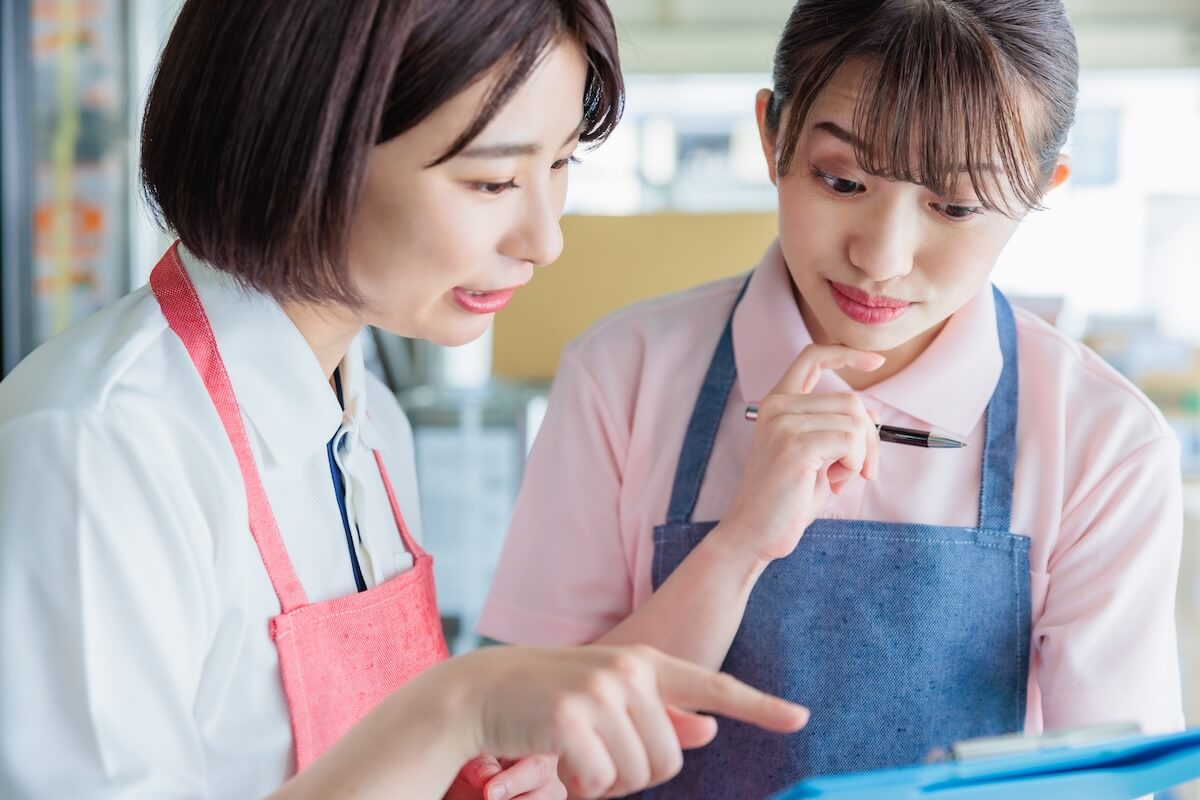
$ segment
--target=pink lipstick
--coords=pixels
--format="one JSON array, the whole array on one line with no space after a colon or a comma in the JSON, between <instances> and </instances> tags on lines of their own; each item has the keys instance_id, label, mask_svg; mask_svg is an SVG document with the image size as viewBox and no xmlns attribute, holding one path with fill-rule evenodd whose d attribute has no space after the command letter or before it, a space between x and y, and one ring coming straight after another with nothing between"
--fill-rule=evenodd
<instances>
[{"instance_id":1,"label":"pink lipstick","mask_svg":"<svg viewBox=\"0 0 1200 800\"><path fill-rule=\"evenodd\" d=\"M908 310L912 303L887 297L873 295L853 287L835 282L829 281L834 301L845 314L856 322L871 325L880 325L896 320Z\"/></svg>"},{"instance_id":2,"label":"pink lipstick","mask_svg":"<svg viewBox=\"0 0 1200 800\"><path fill-rule=\"evenodd\" d=\"M514 288L492 291L474 291L456 287L453 291L454 298L463 309L471 313L484 315L493 314L501 310L509 304L515 292Z\"/></svg>"}]
</instances>

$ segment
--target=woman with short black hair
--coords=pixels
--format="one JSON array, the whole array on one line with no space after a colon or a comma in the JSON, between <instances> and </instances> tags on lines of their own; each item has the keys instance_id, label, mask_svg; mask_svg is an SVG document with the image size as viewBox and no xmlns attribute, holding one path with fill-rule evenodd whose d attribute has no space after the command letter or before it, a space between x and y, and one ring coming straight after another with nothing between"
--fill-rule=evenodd
<instances>
[{"instance_id":1,"label":"woman with short black hair","mask_svg":"<svg viewBox=\"0 0 1200 800\"><path fill-rule=\"evenodd\" d=\"M474 340L536 268L557 258L567 167L578 144L602 140L619 118L622 91L612 19L602 0L365 0L361 2L188 0L165 48L144 115L143 182L165 225L178 236L143 287L37 350L0 387L0 797L251 797L279 790L282 797L384 796L551 800L571 789L586 797L628 792L678 772L681 749L712 739L713 722L675 708L707 708L787 731L803 725L804 711L645 648L496 649L446 661L429 556L421 549L411 430L393 397L365 369L355 338L367 324L448 345Z\"/></svg>"}]
</instances>

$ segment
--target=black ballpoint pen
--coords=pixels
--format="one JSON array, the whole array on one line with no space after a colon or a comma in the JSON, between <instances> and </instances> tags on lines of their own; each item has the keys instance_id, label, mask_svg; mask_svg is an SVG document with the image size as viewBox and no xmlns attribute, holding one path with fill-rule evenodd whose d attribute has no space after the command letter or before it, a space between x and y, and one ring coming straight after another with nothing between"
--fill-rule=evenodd
<instances>
[{"instance_id":1,"label":"black ballpoint pen","mask_svg":"<svg viewBox=\"0 0 1200 800\"><path fill-rule=\"evenodd\" d=\"M966 447L966 443L927 431L884 425L877 425L876 427L882 442L902 444L913 446L937 449L954 449ZM745 414L746 419L752 421L756 420L758 415L758 405L748 405Z\"/></svg>"}]
</instances>

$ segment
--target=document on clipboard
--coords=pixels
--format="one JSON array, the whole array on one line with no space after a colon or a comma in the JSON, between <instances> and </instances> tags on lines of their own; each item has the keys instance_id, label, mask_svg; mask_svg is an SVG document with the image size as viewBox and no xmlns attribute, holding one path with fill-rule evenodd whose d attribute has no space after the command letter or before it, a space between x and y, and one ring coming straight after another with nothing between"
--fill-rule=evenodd
<instances>
[{"instance_id":1,"label":"document on clipboard","mask_svg":"<svg viewBox=\"0 0 1200 800\"><path fill-rule=\"evenodd\" d=\"M965 741L955 745L948 760L902 768L811 778L773 796L770 800L808 800L813 797L834 800L920 800L1102 800L1128 800L1147 795L1200 778L1200 727L1173 734L1150 736L1130 735L1137 726L1107 726L1038 736L1015 735Z\"/></svg>"}]
</instances>

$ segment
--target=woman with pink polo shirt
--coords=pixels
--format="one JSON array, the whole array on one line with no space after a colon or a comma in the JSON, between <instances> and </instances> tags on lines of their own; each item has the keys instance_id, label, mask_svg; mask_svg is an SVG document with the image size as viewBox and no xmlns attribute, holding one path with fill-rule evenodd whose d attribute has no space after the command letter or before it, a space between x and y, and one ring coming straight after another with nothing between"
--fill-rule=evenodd
<instances>
[{"instance_id":1,"label":"woman with pink polo shirt","mask_svg":"<svg viewBox=\"0 0 1200 800\"><path fill-rule=\"evenodd\" d=\"M1022 220L1069 172L1062 148L1074 116L1078 68L1074 35L1060 0L943 0L939 2L802 0L794 8L776 55L772 89L759 92L756 109L767 166L779 193L779 237L751 273L634 306L601 322L565 350L480 631L501 641L534 643L646 642L810 706L812 722L798 735L772 741L737 723L724 726L711 749L689 756L680 775L648 797L761 797L805 776L914 763L932 748L973 736L1131 720L1154 732L1182 726L1173 608L1182 524L1177 443L1160 414L1136 389L1087 349L1008 302L988 281L999 254ZM967 447L941 450L880 443L875 423L946 433Z\"/></svg>"}]
</instances>

